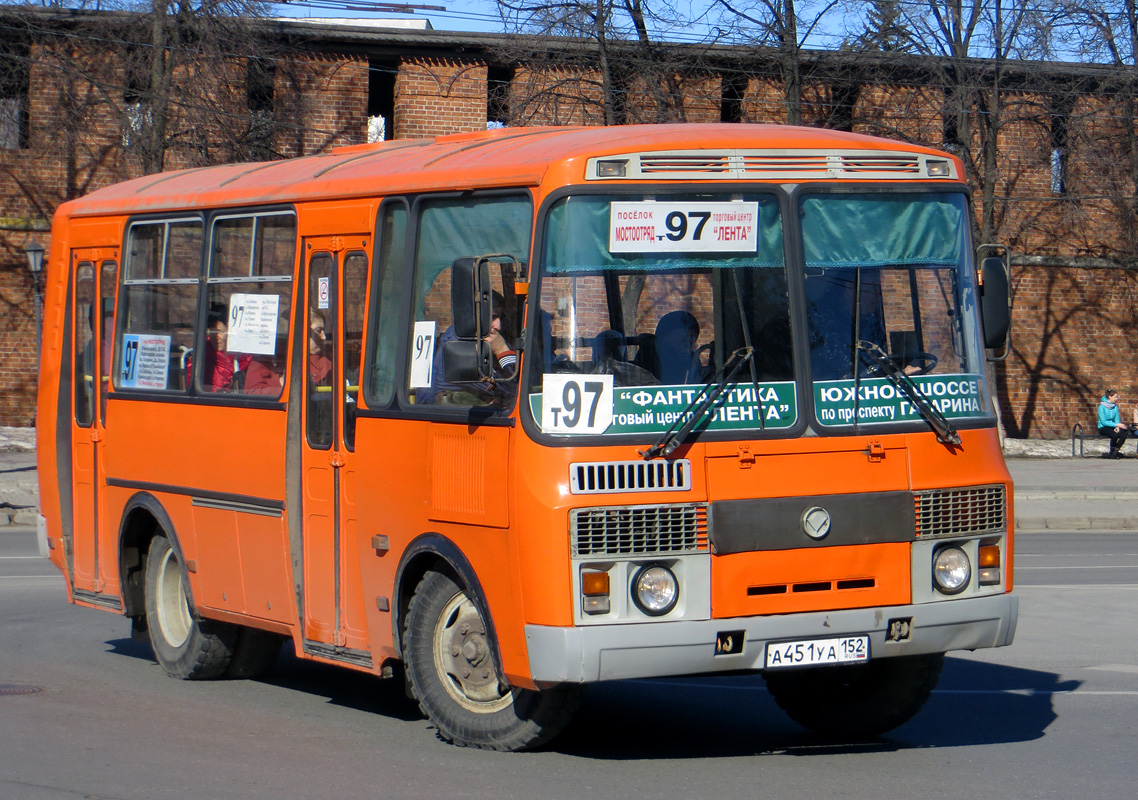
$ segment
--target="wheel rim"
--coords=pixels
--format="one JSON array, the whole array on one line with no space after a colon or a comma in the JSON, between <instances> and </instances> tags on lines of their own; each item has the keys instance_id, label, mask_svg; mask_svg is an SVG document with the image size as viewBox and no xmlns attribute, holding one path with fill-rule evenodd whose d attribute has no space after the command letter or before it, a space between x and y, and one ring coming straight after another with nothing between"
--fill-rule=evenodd
<instances>
[{"instance_id":1,"label":"wheel rim","mask_svg":"<svg viewBox=\"0 0 1138 800\"><path fill-rule=\"evenodd\" d=\"M180 647L190 636L192 621L182 579L180 566L173 551L169 550L162 555L158 570L155 595L158 627L167 643L173 647Z\"/></svg>"},{"instance_id":2,"label":"wheel rim","mask_svg":"<svg viewBox=\"0 0 1138 800\"><path fill-rule=\"evenodd\" d=\"M460 592L447 602L435 627L433 645L435 666L442 684L453 700L466 709L478 713L493 713L509 706L514 700L508 688L504 690L495 665L484 623L477 609L464 593Z\"/></svg>"}]
</instances>

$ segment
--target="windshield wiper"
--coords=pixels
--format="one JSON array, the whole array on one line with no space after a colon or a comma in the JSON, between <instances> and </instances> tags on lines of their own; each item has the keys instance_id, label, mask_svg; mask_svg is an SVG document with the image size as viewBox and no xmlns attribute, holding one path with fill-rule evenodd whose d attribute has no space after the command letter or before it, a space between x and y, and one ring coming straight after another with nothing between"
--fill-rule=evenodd
<instances>
[{"instance_id":1,"label":"windshield wiper","mask_svg":"<svg viewBox=\"0 0 1138 800\"><path fill-rule=\"evenodd\" d=\"M743 347L734 351L715 376L707 381L673 424L658 441L645 450L638 451L644 460L650 460L657 457L666 457L682 444L719 398L742 366L752 358L753 347Z\"/></svg>"},{"instance_id":2,"label":"windshield wiper","mask_svg":"<svg viewBox=\"0 0 1138 800\"><path fill-rule=\"evenodd\" d=\"M921 393L915 382L896 365L878 345L864 340L858 342L857 348L866 360L868 366L876 367L906 398L914 407L923 419L937 435L938 440L944 444L961 445L961 437L944 415L935 408Z\"/></svg>"}]
</instances>

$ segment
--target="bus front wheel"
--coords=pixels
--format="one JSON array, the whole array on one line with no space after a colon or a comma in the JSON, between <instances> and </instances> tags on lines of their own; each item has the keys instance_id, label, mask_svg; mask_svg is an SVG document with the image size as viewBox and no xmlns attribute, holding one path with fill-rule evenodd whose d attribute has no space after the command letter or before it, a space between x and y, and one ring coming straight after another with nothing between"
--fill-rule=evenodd
<instances>
[{"instance_id":1,"label":"bus front wheel","mask_svg":"<svg viewBox=\"0 0 1138 800\"><path fill-rule=\"evenodd\" d=\"M936 686L944 660L944 653L887 658L861 664L764 673L767 687L779 706L794 720L810 730L827 735L862 737L872 737L904 724L920 710Z\"/></svg>"},{"instance_id":2,"label":"bus front wheel","mask_svg":"<svg viewBox=\"0 0 1138 800\"><path fill-rule=\"evenodd\" d=\"M541 691L511 688L498 671L484 619L466 591L446 573L428 570L410 600L403 633L403 659L412 692L423 712L435 726L439 738L456 745L507 751L528 750L546 743L566 726L580 702L581 686L563 686Z\"/></svg>"},{"instance_id":3,"label":"bus front wheel","mask_svg":"<svg viewBox=\"0 0 1138 800\"><path fill-rule=\"evenodd\" d=\"M148 633L156 659L169 676L189 680L206 680L222 677L230 665L238 633L233 627L200 619L190 605L183 568L176 552L166 537L158 536L151 541L146 567L145 598Z\"/></svg>"}]
</instances>

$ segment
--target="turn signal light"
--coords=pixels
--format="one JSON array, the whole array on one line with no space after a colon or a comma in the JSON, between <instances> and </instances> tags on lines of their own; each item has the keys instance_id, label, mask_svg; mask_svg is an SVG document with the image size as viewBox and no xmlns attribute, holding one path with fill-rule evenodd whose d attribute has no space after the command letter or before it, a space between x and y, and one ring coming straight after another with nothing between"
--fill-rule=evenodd
<instances>
[{"instance_id":1,"label":"turn signal light","mask_svg":"<svg viewBox=\"0 0 1138 800\"><path fill-rule=\"evenodd\" d=\"M606 572L592 571L581 572L582 609L585 613L590 615L605 614L610 613L611 605L609 594L610 588L609 574Z\"/></svg>"},{"instance_id":2,"label":"turn signal light","mask_svg":"<svg viewBox=\"0 0 1138 800\"><path fill-rule=\"evenodd\" d=\"M609 574L606 572L584 572L581 576L582 594L586 596L591 596L608 595L610 590L609 579Z\"/></svg>"},{"instance_id":3,"label":"turn signal light","mask_svg":"<svg viewBox=\"0 0 1138 800\"><path fill-rule=\"evenodd\" d=\"M1000 567L1000 549L998 545L980 545L978 555L979 567Z\"/></svg>"},{"instance_id":4,"label":"turn signal light","mask_svg":"<svg viewBox=\"0 0 1138 800\"><path fill-rule=\"evenodd\" d=\"M1001 560L1000 549L998 545L981 545L978 549L978 561L979 565L978 576L978 584L983 585L998 585L1001 580Z\"/></svg>"}]
</instances>

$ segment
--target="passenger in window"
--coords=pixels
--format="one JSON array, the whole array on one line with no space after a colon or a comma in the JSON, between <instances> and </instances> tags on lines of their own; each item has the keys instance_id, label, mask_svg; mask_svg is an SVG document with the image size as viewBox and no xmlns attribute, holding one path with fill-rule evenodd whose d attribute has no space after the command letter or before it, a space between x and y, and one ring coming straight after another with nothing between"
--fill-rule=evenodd
<instances>
[{"instance_id":1,"label":"passenger in window","mask_svg":"<svg viewBox=\"0 0 1138 800\"><path fill-rule=\"evenodd\" d=\"M318 386L327 382L332 368L332 363L324 354L326 342L325 323L325 317L321 312L313 310L309 316L309 336L308 367L310 380Z\"/></svg>"},{"instance_id":2,"label":"passenger in window","mask_svg":"<svg viewBox=\"0 0 1138 800\"><path fill-rule=\"evenodd\" d=\"M203 359L203 389L208 392L232 392L244 378L243 370L248 366L251 360L251 355L234 355L226 351L228 330L223 314L211 311L207 324L207 334ZM187 380L192 376L193 366L193 358L191 354L186 361Z\"/></svg>"},{"instance_id":3,"label":"passenger in window","mask_svg":"<svg viewBox=\"0 0 1138 800\"><path fill-rule=\"evenodd\" d=\"M246 370L243 393L252 395L273 396L279 396L283 387L284 369L283 359L272 356L258 356L252 358Z\"/></svg>"},{"instance_id":4,"label":"passenger in window","mask_svg":"<svg viewBox=\"0 0 1138 800\"><path fill-rule=\"evenodd\" d=\"M289 325L287 304L282 304L277 322L277 338L273 354L254 355L246 369L243 393L251 395L279 397L283 388L286 369L286 355L288 351L288 333Z\"/></svg>"},{"instance_id":5,"label":"passenger in window","mask_svg":"<svg viewBox=\"0 0 1138 800\"><path fill-rule=\"evenodd\" d=\"M667 385L694 383L702 383L705 379L704 371L696 351L696 344L700 331L698 322L692 314L686 311L673 311L664 315L658 322L655 333L655 363L650 371L659 377L662 384Z\"/></svg>"},{"instance_id":6,"label":"passenger in window","mask_svg":"<svg viewBox=\"0 0 1138 800\"><path fill-rule=\"evenodd\" d=\"M444 377L442 352L445 344L458 338L453 326L449 326L439 338L434 351L431 387L418 389L415 398L416 404L456 405L479 406L491 405L497 408L510 408L516 398L518 357L516 353L502 335L502 318L498 310L506 307L501 293L493 292L493 313L490 332L484 339L490 346L494 359L494 380L485 382L456 384L446 381Z\"/></svg>"}]
</instances>

